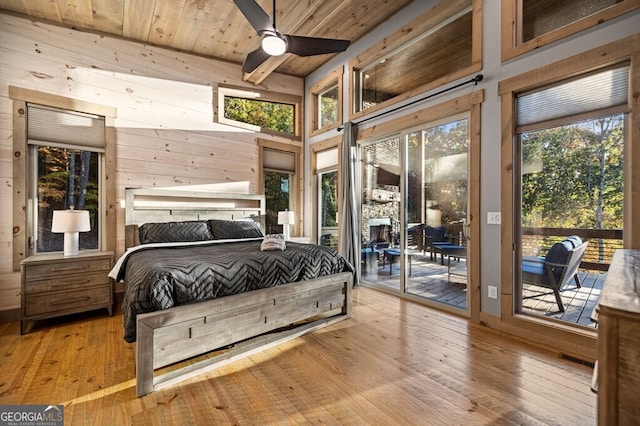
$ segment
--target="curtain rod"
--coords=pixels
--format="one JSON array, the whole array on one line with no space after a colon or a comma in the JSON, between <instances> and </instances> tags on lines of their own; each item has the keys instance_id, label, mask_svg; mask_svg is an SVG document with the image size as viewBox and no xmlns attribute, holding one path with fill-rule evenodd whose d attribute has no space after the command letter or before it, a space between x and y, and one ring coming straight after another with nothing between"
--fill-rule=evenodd
<instances>
[{"instance_id":1,"label":"curtain rod","mask_svg":"<svg viewBox=\"0 0 640 426\"><path fill-rule=\"evenodd\" d=\"M406 107L428 99L461 87L470 83L474 83L476 85L483 80L483 74L478 74L470 79L453 86L428 95L397 107L387 111L366 118L353 124L360 124L368 121L382 116L399 110ZM341 131L345 128L341 126L337 128L337 131Z\"/></svg>"}]
</instances>

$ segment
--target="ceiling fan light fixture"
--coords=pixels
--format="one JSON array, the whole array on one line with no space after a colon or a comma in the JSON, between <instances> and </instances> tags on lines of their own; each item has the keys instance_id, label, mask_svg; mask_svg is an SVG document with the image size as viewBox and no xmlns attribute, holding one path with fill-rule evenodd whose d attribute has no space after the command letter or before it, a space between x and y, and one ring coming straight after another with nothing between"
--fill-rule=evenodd
<instances>
[{"instance_id":1,"label":"ceiling fan light fixture","mask_svg":"<svg viewBox=\"0 0 640 426\"><path fill-rule=\"evenodd\" d=\"M277 36L273 35L266 35L261 42L262 49L268 54L272 56L279 56L285 53L286 49L286 45L285 41L281 38Z\"/></svg>"}]
</instances>

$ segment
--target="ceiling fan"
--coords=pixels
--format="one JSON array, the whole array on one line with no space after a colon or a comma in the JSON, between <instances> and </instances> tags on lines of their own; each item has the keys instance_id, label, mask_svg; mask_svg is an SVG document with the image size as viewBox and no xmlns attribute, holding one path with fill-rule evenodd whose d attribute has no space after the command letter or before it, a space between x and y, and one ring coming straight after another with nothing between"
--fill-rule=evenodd
<instances>
[{"instance_id":1,"label":"ceiling fan","mask_svg":"<svg viewBox=\"0 0 640 426\"><path fill-rule=\"evenodd\" d=\"M244 62L241 70L246 73L251 73L259 66L270 57L290 53L300 56L311 56L345 51L350 44L350 40L331 39L299 36L280 33L276 27L276 0L273 1L273 22L269 17L267 13L259 6L255 0L234 0L236 5L258 34L262 38L261 47L249 53Z\"/></svg>"}]
</instances>

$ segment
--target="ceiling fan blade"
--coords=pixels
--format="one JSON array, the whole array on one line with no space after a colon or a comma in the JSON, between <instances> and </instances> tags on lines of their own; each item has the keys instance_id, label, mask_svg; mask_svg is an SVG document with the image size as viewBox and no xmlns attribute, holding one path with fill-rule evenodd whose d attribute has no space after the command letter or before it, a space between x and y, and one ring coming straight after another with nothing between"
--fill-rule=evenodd
<instances>
[{"instance_id":1,"label":"ceiling fan blade","mask_svg":"<svg viewBox=\"0 0 640 426\"><path fill-rule=\"evenodd\" d=\"M265 31L273 31L273 24L267 13L259 6L255 0L234 0L234 2L238 8L258 34L260 34Z\"/></svg>"},{"instance_id":2,"label":"ceiling fan blade","mask_svg":"<svg viewBox=\"0 0 640 426\"><path fill-rule=\"evenodd\" d=\"M250 73L254 71L258 67L266 60L272 56L268 55L262 48L258 48L248 54L244 62L242 67L242 71L246 73Z\"/></svg>"},{"instance_id":3,"label":"ceiling fan blade","mask_svg":"<svg viewBox=\"0 0 640 426\"><path fill-rule=\"evenodd\" d=\"M332 53L342 52L346 50L350 44L350 40L331 39L290 35L284 35L287 42L287 52L295 54L299 56L308 56Z\"/></svg>"}]
</instances>

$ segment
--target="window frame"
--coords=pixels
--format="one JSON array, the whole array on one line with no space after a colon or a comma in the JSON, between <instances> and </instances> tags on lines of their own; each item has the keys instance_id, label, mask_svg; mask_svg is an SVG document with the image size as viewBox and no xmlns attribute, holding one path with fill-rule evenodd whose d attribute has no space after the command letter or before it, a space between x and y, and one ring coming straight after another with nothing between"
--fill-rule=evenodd
<instances>
[{"instance_id":1,"label":"window frame","mask_svg":"<svg viewBox=\"0 0 640 426\"><path fill-rule=\"evenodd\" d=\"M549 344L553 341L553 346L568 352L596 358L596 348L597 334L595 330L581 330L544 319L531 317L517 313L513 264L514 260L515 225L514 208L514 153L517 141L515 111L515 97L519 93L559 82L571 77L630 61L630 94L640 91L640 76L638 72L638 62L640 58L640 33L600 47L524 73L498 83L498 91L501 98L502 145L501 160L501 180L502 196L501 205L502 219L501 232L502 238L500 259L501 263L500 316L501 328L513 330L515 334ZM640 188L640 170L640 156L631 154L631 147L640 145L640 133L637 129L638 114L629 114L625 149L624 180L624 190L626 202L624 208L624 248L640 249L640 228L634 224L640 223L640 200L632 198L633 190ZM629 95L629 110L636 111L640 106L640 99ZM496 321L488 315L481 318L490 325Z\"/></svg>"},{"instance_id":2,"label":"window frame","mask_svg":"<svg viewBox=\"0 0 640 426\"><path fill-rule=\"evenodd\" d=\"M333 71L322 79L310 87L308 93L310 101L310 135L314 136L339 127L343 122L343 68L341 67ZM338 94L337 104L338 102L337 112L338 114L336 122L325 126L321 126L319 101L321 94L325 92L329 89L337 86Z\"/></svg>"},{"instance_id":3,"label":"window frame","mask_svg":"<svg viewBox=\"0 0 640 426\"><path fill-rule=\"evenodd\" d=\"M262 90L257 88L249 88L237 86L219 84L217 87L217 96L214 96L214 120L221 124L224 124L266 134L291 138L295 140L302 140L302 122L303 118L302 107L302 97L283 93ZM293 106L294 114L294 131L292 134L280 132L254 125L226 118L224 115L224 100L226 96L246 99L285 104Z\"/></svg>"},{"instance_id":4,"label":"window frame","mask_svg":"<svg viewBox=\"0 0 640 426\"><path fill-rule=\"evenodd\" d=\"M337 214L340 218L343 199L342 176L342 135L338 135L314 144L310 146L310 173L312 180L312 201L312 216L311 218L312 222L310 240L317 244L319 241L319 205L316 203L319 198L319 187L318 174L321 170L317 169L317 153L336 148L338 151L338 163L337 167L338 173L338 186L337 190L338 206L338 210ZM340 226L338 226L338 240L340 237Z\"/></svg>"},{"instance_id":5,"label":"window frame","mask_svg":"<svg viewBox=\"0 0 640 426\"><path fill-rule=\"evenodd\" d=\"M383 60L416 40L420 35L431 31L450 18L468 7L462 2L454 2L442 1L429 10L352 59L349 63L349 119L353 121L370 114L400 103L414 97L481 70L482 66L482 0L471 0L472 32L471 64L448 75L436 79L363 110L357 112L356 105L360 97L359 89L360 71Z\"/></svg>"},{"instance_id":6,"label":"window frame","mask_svg":"<svg viewBox=\"0 0 640 426\"><path fill-rule=\"evenodd\" d=\"M539 36L525 42L521 41L522 35L522 0L502 0L501 11L502 22L501 29L501 58L503 62L541 47L545 46L589 28L593 27L627 13L640 7L640 0L623 0L619 3L610 7Z\"/></svg>"},{"instance_id":7,"label":"window frame","mask_svg":"<svg viewBox=\"0 0 640 426\"><path fill-rule=\"evenodd\" d=\"M295 171L293 172L292 185L290 192L290 201L291 209L295 214L295 223L291 228L291 236L296 236L301 235L302 231L301 225L303 216L302 197L304 177L303 168L302 150L300 146L278 142L266 139L258 138L259 156L258 186L260 193L264 194L264 174L265 170L273 170L264 167L264 150L266 149L286 152L291 153L295 156Z\"/></svg>"},{"instance_id":8,"label":"window frame","mask_svg":"<svg viewBox=\"0 0 640 426\"><path fill-rule=\"evenodd\" d=\"M20 271L20 263L31 254L28 247L28 229L30 218L28 199L28 175L29 171L28 162L27 125L26 121L27 103L31 103L78 112L103 116L105 120L105 137L103 179L100 183L101 189L101 208L99 213L102 226L100 232L100 251L114 251L116 240L116 217L115 184L115 128L114 121L117 116L117 108L110 107L80 100L14 86L9 86L9 97L13 102L13 147L14 151L13 182L13 271Z\"/></svg>"}]
</instances>

